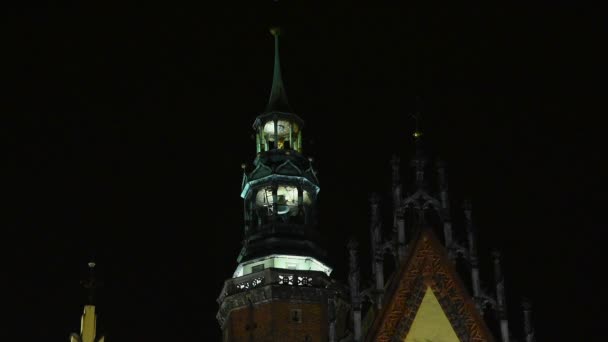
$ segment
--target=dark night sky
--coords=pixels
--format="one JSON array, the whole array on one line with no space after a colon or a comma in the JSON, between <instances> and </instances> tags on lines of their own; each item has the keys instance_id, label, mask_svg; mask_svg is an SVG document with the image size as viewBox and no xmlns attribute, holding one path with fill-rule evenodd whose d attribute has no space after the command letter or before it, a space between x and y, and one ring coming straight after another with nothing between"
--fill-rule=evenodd
<instances>
[{"instance_id":1,"label":"dark night sky","mask_svg":"<svg viewBox=\"0 0 608 342\"><path fill-rule=\"evenodd\" d=\"M9 151L3 164L6 206L2 224L3 275L11 316L4 324L23 341L67 341L69 332L78 330L84 295L79 285L89 259L94 256L105 284L99 299L100 322L112 342L137 341L219 340L216 299L224 280L234 272L242 235L241 162L252 163L255 149L250 126L267 100L271 81L273 45L268 27L278 22L283 27L282 48L283 74L292 106L307 123L305 153L314 157L322 186L321 226L338 279L345 280L347 236L356 235L366 245L368 197L373 190L386 195L390 184L390 155L401 155L405 177L412 144L414 97L420 95L428 155L446 159L455 211L464 197L472 197L483 256L493 247L503 250L513 332L520 336L518 299L523 295L532 299L538 341L601 341L599 269L603 201L600 177L607 172L597 116L605 111L591 104L599 89L592 91L593 58L600 45L590 35L598 22L583 13L583 6L494 4L409 2L398 7L356 7L338 4L321 6L302 1L256 1L245 5L161 5L95 2L84 5L53 4L6 9L2 42L5 61L1 78L7 85L0 138ZM485 265L481 276L490 288L491 270ZM369 276L369 261L364 260L364 276Z\"/></svg>"}]
</instances>

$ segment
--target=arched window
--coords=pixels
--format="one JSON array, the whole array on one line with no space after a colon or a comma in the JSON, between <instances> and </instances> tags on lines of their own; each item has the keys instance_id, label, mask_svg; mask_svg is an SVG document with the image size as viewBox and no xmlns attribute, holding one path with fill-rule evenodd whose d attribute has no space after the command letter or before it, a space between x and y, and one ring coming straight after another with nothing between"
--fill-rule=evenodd
<instances>
[{"instance_id":1,"label":"arched window","mask_svg":"<svg viewBox=\"0 0 608 342\"><path fill-rule=\"evenodd\" d=\"M301 131L299 125L295 122L279 119L281 120L270 120L266 122L258 129L256 141L258 146L257 151L260 152L268 151L274 149L294 150L300 152L301 152Z\"/></svg>"}]
</instances>

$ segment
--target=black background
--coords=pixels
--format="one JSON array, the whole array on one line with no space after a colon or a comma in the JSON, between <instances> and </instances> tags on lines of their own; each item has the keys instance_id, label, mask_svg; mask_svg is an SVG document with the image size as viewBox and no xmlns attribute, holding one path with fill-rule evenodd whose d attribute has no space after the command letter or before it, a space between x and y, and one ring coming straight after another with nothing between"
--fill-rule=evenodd
<instances>
[{"instance_id":1,"label":"black background","mask_svg":"<svg viewBox=\"0 0 608 342\"><path fill-rule=\"evenodd\" d=\"M601 341L599 261L602 229L604 154L599 116L604 106L591 105L603 87L593 87L594 57L602 44L591 35L599 24L584 6L547 4L409 2L391 6L257 1L245 4L109 3L23 5L6 9L3 34L4 118L0 136L8 151L3 166L6 203L2 223L3 276L9 312L5 332L18 334L23 341L67 341L69 333L77 331L85 297L78 281L86 276L86 261L95 258L104 286L99 297L100 324L110 342L129 341L219 340L220 332L215 316L221 284L234 271L242 237L241 162L252 163L255 151L251 125L268 98L271 82L273 46L268 27L278 24L284 28L280 49L289 102L307 123L305 153L314 157L321 182L321 224L337 279L345 280L347 238L353 234L363 242L363 278L370 278L367 253L368 195L377 190L386 198L390 185L390 155L401 155L404 177L412 178L406 163L412 152L413 113L416 109L415 97L420 96L427 154L447 160L454 212L464 197L472 197L484 263L481 270L486 289L493 288L488 252L493 246L503 251L511 326L515 336L521 336L520 297L531 298L538 341Z\"/></svg>"}]
</instances>

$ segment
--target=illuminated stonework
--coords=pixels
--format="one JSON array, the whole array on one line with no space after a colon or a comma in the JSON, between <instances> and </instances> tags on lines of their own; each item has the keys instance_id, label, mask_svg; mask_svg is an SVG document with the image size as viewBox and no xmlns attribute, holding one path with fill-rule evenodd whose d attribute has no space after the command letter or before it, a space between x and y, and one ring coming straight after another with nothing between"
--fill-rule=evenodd
<instances>
[{"instance_id":1,"label":"illuminated stonework","mask_svg":"<svg viewBox=\"0 0 608 342\"><path fill-rule=\"evenodd\" d=\"M104 342L106 337L102 336L96 337L96 323L97 317L94 305L85 305L83 314L81 318L81 330L80 334L74 333L70 335L70 342Z\"/></svg>"},{"instance_id":2,"label":"illuminated stonework","mask_svg":"<svg viewBox=\"0 0 608 342\"><path fill-rule=\"evenodd\" d=\"M407 342L425 342L429 341L438 342L460 342L446 315L431 288L428 287L413 322L409 332L404 341Z\"/></svg>"},{"instance_id":3,"label":"illuminated stonework","mask_svg":"<svg viewBox=\"0 0 608 342\"><path fill-rule=\"evenodd\" d=\"M249 274L254 273L254 269L277 268L282 269L312 271L319 271L323 272L329 276L332 271L332 269L323 263L314 258L301 256L289 255L277 255L275 254L252 260L239 264L239 265L234 273L233 278L240 277Z\"/></svg>"}]
</instances>

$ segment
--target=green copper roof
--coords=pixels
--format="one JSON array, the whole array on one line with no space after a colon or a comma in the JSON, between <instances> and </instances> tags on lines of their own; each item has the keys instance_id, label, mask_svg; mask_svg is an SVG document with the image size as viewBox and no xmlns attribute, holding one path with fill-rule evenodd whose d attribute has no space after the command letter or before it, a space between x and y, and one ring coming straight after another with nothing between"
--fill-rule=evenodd
<instances>
[{"instance_id":1,"label":"green copper roof","mask_svg":"<svg viewBox=\"0 0 608 342\"><path fill-rule=\"evenodd\" d=\"M279 42L280 28L274 28L270 30L274 37L275 45L275 53L274 62L273 81L270 96L265 112L280 112L293 113L288 103L287 96L283 82L281 72L279 52Z\"/></svg>"}]
</instances>

